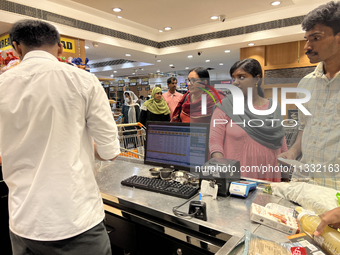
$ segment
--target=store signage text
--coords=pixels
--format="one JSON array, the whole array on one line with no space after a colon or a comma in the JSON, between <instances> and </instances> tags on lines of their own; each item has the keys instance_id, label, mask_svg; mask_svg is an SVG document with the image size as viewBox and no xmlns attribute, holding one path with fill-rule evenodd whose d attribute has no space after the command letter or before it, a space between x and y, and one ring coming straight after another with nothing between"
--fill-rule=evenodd
<instances>
[{"instance_id":1,"label":"store signage text","mask_svg":"<svg viewBox=\"0 0 340 255\"><path fill-rule=\"evenodd\" d=\"M64 52L75 53L75 41L71 39L61 37L60 39L62 44L63 44L63 50Z\"/></svg>"},{"instance_id":2,"label":"store signage text","mask_svg":"<svg viewBox=\"0 0 340 255\"><path fill-rule=\"evenodd\" d=\"M10 43L9 34L5 35L1 37L0 38L0 49L4 51L4 50L11 49L12 49L12 47Z\"/></svg>"}]
</instances>

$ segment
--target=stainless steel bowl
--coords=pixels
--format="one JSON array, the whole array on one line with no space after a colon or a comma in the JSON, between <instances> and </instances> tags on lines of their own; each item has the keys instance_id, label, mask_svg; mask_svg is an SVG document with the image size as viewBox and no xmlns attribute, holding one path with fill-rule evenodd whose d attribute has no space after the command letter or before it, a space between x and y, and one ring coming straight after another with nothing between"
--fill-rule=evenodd
<instances>
[{"instance_id":1,"label":"stainless steel bowl","mask_svg":"<svg viewBox=\"0 0 340 255\"><path fill-rule=\"evenodd\" d=\"M171 175L174 170L170 168L162 168L164 169L160 169L160 176L162 180L171 180Z\"/></svg>"},{"instance_id":2,"label":"stainless steel bowl","mask_svg":"<svg viewBox=\"0 0 340 255\"><path fill-rule=\"evenodd\" d=\"M149 171L152 177L157 178L159 178L160 174L160 170L163 168L155 167L157 168L153 168L149 169Z\"/></svg>"},{"instance_id":3,"label":"stainless steel bowl","mask_svg":"<svg viewBox=\"0 0 340 255\"><path fill-rule=\"evenodd\" d=\"M176 171L171 174L171 179L174 181L178 182L182 184L186 184L188 181L189 177L187 172L181 171Z\"/></svg>"}]
</instances>

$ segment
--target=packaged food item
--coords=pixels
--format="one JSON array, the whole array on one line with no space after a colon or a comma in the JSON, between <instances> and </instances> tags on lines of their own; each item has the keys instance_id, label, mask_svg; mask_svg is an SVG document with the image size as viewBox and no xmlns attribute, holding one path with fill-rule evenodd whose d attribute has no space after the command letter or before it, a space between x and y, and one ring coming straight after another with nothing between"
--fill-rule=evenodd
<instances>
[{"instance_id":1,"label":"packaged food item","mask_svg":"<svg viewBox=\"0 0 340 255\"><path fill-rule=\"evenodd\" d=\"M251 220L283 232L289 234L295 234L300 232L300 230L298 222L296 218L286 215L277 211L266 208L257 204L253 203L251 206L250 214L250 218Z\"/></svg>"},{"instance_id":2,"label":"packaged food item","mask_svg":"<svg viewBox=\"0 0 340 255\"><path fill-rule=\"evenodd\" d=\"M297 216L295 210L291 208L286 207L278 204L273 203L269 203L267 204L266 204L265 208L267 208L281 213L289 216L297 218L295 217Z\"/></svg>"},{"instance_id":3,"label":"packaged food item","mask_svg":"<svg viewBox=\"0 0 340 255\"><path fill-rule=\"evenodd\" d=\"M300 222L304 231L305 232L313 238L316 242L327 254L334 255L340 254L340 233L336 230L327 226L326 227L321 235L322 236L315 236L313 235L314 233L321 221L321 218L315 215L309 215L305 212L301 212L298 217L298 219Z\"/></svg>"},{"instance_id":4,"label":"packaged food item","mask_svg":"<svg viewBox=\"0 0 340 255\"><path fill-rule=\"evenodd\" d=\"M300 233L295 235L287 236L287 238L292 242L296 242L300 244L301 246L305 247L307 254L305 255L326 255L326 254L322 249L314 240L304 233Z\"/></svg>"},{"instance_id":5,"label":"packaged food item","mask_svg":"<svg viewBox=\"0 0 340 255\"><path fill-rule=\"evenodd\" d=\"M244 255L279 255L306 254L306 252L305 248L300 245L302 244L296 243L281 243L272 241L258 236L246 230L245 233L245 248L243 254Z\"/></svg>"}]
</instances>

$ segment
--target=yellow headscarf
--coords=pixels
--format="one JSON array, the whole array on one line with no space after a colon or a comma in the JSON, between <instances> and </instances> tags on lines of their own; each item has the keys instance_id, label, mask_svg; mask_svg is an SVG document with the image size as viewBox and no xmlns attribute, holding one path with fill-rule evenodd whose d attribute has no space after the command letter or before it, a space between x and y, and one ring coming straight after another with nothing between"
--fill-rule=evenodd
<instances>
[{"instance_id":1,"label":"yellow headscarf","mask_svg":"<svg viewBox=\"0 0 340 255\"><path fill-rule=\"evenodd\" d=\"M152 91L151 99L150 99L145 102L144 101L143 107L145 106L149 111L155 114L166 114L164 115L170 114L170 111L168 106L162 96L160 100L156 100L155 98L155 94L162 92L161 88L157 87L154 87Z\"/></svg>"}]
</instances>

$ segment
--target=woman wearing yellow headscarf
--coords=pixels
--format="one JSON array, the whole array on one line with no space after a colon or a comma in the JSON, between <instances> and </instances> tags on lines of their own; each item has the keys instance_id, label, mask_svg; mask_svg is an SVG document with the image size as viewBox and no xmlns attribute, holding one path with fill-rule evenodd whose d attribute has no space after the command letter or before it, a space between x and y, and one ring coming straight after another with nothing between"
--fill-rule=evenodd
<instances>
[{"instance_id":1,"label":"woman wearing yellow headscarf","mask_svg":"<svg viewBox=\"0 0 340 255\"><path fill-rule=\"evenodd\" d=\"M151 98L142 104L140 118L139 122L140 122L145 126L147 121L165 121L169 122L170 120L170 111L168 106L162 96L162 92L161 88L157 87L153 87Z\"/></svg>"}]
</instances>

